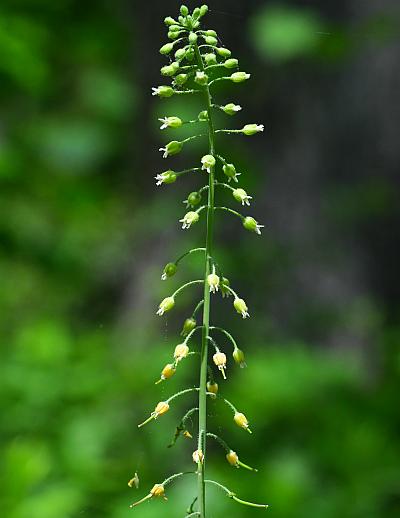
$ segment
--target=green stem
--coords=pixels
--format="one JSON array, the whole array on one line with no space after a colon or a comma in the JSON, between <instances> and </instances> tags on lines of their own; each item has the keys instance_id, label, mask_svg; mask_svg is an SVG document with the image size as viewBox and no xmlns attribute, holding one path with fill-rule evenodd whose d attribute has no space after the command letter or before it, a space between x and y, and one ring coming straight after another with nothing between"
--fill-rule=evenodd
<instances>
[{"instance_id":1,"label":"green stem","mask_svg":"<svg viewBox=\"0 0 400 518\"><path fill-rule=\"evenodd\" d=\"M205 456L206 453L206 439L205 441L207 426L207 391L206 387L207 381L208 361L208 341L210 314L210 291L207 282L207 277L210 273L210 259L212 255L214 211L214 181L215 173L214 168L210 168L208 188L207 221L205 258L204 271L204 292L203 323L201 355L199 391L199 428L198 433L202 441L201 448ZM203 89L207 109L208 119L209 154L215 156L215 134L213 120L211 95L208 84ZM198 494L199 514L200 518L206 518L205 477L205 462L198 464ZM197 63L200 69L204 72L204 66L200 52L197 43L194 46Z\"/></svg>"}]
</instances>

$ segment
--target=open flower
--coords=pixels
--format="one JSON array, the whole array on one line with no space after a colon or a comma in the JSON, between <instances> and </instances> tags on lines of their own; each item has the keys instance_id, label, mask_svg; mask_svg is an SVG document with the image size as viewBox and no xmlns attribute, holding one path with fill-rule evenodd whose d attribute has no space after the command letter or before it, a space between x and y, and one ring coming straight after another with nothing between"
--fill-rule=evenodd
<instances>
[{"instance_id":1,"label":"open flower","mask_svg":"<svg viewBox=\"0 0 400 518\"><path fill-rule=\"evenodd\" d=\"M246 318L250 316L248 312L248 308L244 300L240 298L236 297L234 300L233 305L234 303L234 307L238 313L242 315L243 318Z\"/></svg>"},{"instance_id":2,"label":"open flower","mask_svg":"<svg viewBox=\"0 0 400 518\"><path fill-rule=\"evenodd\" d=\"M242 173L237 173L234 164L229 163L225 163L223 166L223 172L228 178L228 182L231 182L229 181L234 180L235 182L239 182L238 181L237 177Z\"/></svg>"},{"instance_id":3,"label":"open flower","mask_svg":"<svg viewBox=\"0 0 400 518\"><path fill-rule=\"evenodd\" d=\"M192 224L196 223L199 219L199 214L194 211L190 211L185 214L185 216L180 220L179 220L182 224L182 229L189 229Z\"/></svg>"},{"instance_id":4,"label":"open flower","mask_svg":"<svg viewBox=\"0 0 400 518\"><path fill-rule=\"evenodd\" d=\"M265 225L261 225L252 217L248 216L244 218L243 223L243 227L248 230L254 232L259 235L261 235L261 230L264 226Z\"/></svg>"},{"instance_id":5,"label":"open flower","mask_svg":"<svg viewBox=\"0 0 400 518\"><path fill-rule=\"evenodd\" d=\"M156 185L159 186L163 184L170 184L175 182L177 178L177 176L175 172L171 170L169 170L162 173L156 175L155 180L156 178Z\"/></svg>"},{"instance_id":6,"label":"open flower","mask_svg":"<svg viewBox=\"0 0 400 518\"><path fill-rule=\"evenodd\" d=\"M250 136L260 132L263 132L264 130L264 125L260 124L247 124L241 130L243 134Z\"/></svg>"},{"instance_id":7,"label":"open flower","mask_svg":"<svg viewBox=\"0 0 400 518\"><path fill-rule=\"evenodd\" d=\"M163 97L167 98L172 96L175 93L173 88L169 86L164 85L160 85L162 86L152 88L152 95L155 96Z\"/></svg>"},{"instance_id":8,"label":"open flower","mask_svg":"<svg viewBox=\"0 0 400 518\"><path fill-rule=\"evenodd\" d=\"M206 85L208 81L208 77L206 73L203 71L197 71L194 79L196 83L202 86L204 86Z\"/></svg>"},{"instance_id":9,"label":"open flower","mask_svg":"<svg viewBox=\"0 0 400 518\"><path fill-rule=\"evenodd\" d=\"M217 351L213 356L213 360L215 365L216 365L221 372L224 378L225 380L226 378L225 372L226 366L226 356L223 352L219 351Z\"/></svg>"},{"instance_id":10,"label":"open flower","mask_svg":"<svg viewBox=\"0 0 400 518\"><path fill-rule=\"evenodd\" d=\"M240 427L251 433L251 431L249 428L248 421L246 417L243 413L235 412L234 417L234 422Z\"/></svg>"},{"instance_id":11,"label":"open flower","mask_svg":"<svg viewBox=\"0 0 400 518\"><path fill-rule=\"evenodd\" d=\"M237 453L232 450L230 450L226 456L226 458L229 464L232 466L239 468L239 462L238 464L239 459Z\"/></svg>"},{"instance_id":12,"label":"open flower","mask_svg":"<svg viewBox=\"0 0 400 518\"><path fill-rule=\"evenodd\" d=\"M175 303L175 301L173 297L167 297L162 300L156 313L157 315L161 316L166 312L170 310L174 307Z\"/></svg>"},{"instance_id":13,"label":"open flower","mask_svg":"<svg viewBox=\"0 0 400 518\"><path fill-rule=\"evenodd\" d=\"M229 115L233 115L242 110L242 107L233 103L229 103L222 107L222 109L225 113Z\"/></svg>"},{"instance_id":14,"label":"open flower","mask_svg":"<svg viewBox=\"0 0 400 518\"><path fill-rule=\"evenodd\" d=\"M201 463L202 464L204 460L204 456L203 451L198 449L199 450L195 450L192 455L193 462L194 462L197 464Z\"/></svg>"},{"instance_id":15,"label":"open flower","mask_svg":"<svg viewBox=\"0 0 400 518\"><path fill-rule=\"evenodd\" d=\"M189 352L189 348L186 343L182 343L180 344L179 344L175 347L174 354L175 361L178 362L180 361L187 356Z\"/></svg>"},{"instance_id":16,"label":"open flower","mask_svg":"<svg viewBox=\"0 0 400 518\"><path fill-rule=\"evenodd\" d=\"M162 484L155 484L151 490L150 493L140 500L130 505L130 508L133 508L149 499L154 498L162 498L167 501L167 497L165 496L165 492L164 485Z\"/></svg>"},{"instance_id":17,"label":"open flower","mask_svg":"<svg viewBox=\"0 0 400 518\"><path fill-rule=\"evenodd\" d=\"M231 74L230 78L233 82L238 83L245 81L250 78L250 74L240 71L239 71Z\"/></svg>"},{"instance_id":18,"label":"open flower","mask_svg":"<svg viewBox=\"0 0 400 518\"><path fill-rule=\"evenodd\" d=\"M169 116L171 117L166 117L157 119L163 124L160 127L161 130L168 128L178 128L182 126L183 122L179 117L173 116Z\"/></svg>"},{"instance_id":19,"label":"open flower","mask_svg":"<svg viewBox=\"0 0 400 518\"><path fill-rule=\"evenodd\" d=\"M203 156L201 160L203 170L207 170L208 173L210 173L212 167L213 169L214 165L215 167L216 161L213 155L208 154L204 156Z\"/></svg>"},{"instance_id":20,"label":"open flower","mask_svg":"<svg viewBox=\"0 0 400 518\"><path fill-rule=\"evenodd\" d=\"M158 148L160 149L158 150L163 152L163 158L166 158L173 155L177 154L181 151L183 147L183 143L178 141L172 141L167 144L165 148Z\"/></svg>"},{"instance_id":21,"label":"open flower","mask_svg":"<svg viewBox=\"0 0 400 518\"><path fill-rule=\"evenodd\" d=\"M236 188L232 193L232 194L236 201L241 202L242 206L246 205L250 206L250 200L253 198L247 194L245 190L241 188Z\"/></svg>"},{"instance_id":22,"label":"open flower","mask_svg":"<svg viewBox=\"0 0 400 518\"><path fill-rule=\"evenodd\" d=\"M215 267L213 264L213 271L207 277L207 282L210 288L210 292L214 293L218 292L218 288L220 283L220 278L215 272Z\"/></svg>"},{"instance_id":23,"label":"open flower","mask_svg":"<svg viewBox=\"0 0 400 518\"><path fill-rule=\"evenodd\" d=\"M158 383L165 380L170 378L175 374L176 370L176 368L174 364L167 364L162 370L161 374L160 379L157 383Z\"/></svg>"}]
</instances>

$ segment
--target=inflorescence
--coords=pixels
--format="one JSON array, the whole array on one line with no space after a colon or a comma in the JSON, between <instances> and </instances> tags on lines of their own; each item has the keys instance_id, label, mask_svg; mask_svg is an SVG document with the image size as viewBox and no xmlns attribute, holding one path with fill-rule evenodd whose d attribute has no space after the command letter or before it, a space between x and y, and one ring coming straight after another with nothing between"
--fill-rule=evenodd
<instances>
[{"instance_id":1,"label":"inflorescence","mask_svg":"<svg viewBox=\"0 0 400 518\"><path fill-rule=\"evenodd\" d=\"M222 327L210 325L210 302L212 296L233 297L233 307L243 319L249 317L247 304L232 288L212 254L214 213L219 210L232 214L239 218L246 230L260 235L262 226L252 216L244 215L229 207L215 206L215 190L222 188L230 192L234 200L244 207L249 206L252 199L243 188L238 186L240 173L234 164L216 152L215 144L216 136L222 134L254 135L265 130L262 124L245 124L241 129L215 129L213 115L216 110L233 117L243 109L233 101L223 105L213 103L211 87L218 82L244 83L251 75L238 69L238 59L231 57L231 51L220 45L217 33L213 30L203 30L199 22L209 9L205 4L190 13L186 6L182 6L177 20L171 17L164 18L170 41L161 47L160 53L169 58L169 63L161 68L161 75L171 79L171 85L163 85L153 88L153 95L162 98L168 98L175 95L197 95L205 97L205 108L192 120L185 121L177 115L160 117L161 130L174 130L188 124L195 124L205 127L204 131L182 140L172 140L160 148L163 158L168 158L181 152L187 143L199 138L208 137L209 147L196 166L179 171L169 169L156 175L156 186L172 184L188 173L194 173L201 178L206 178L206 185L188 194L184 202L189 211L179 220L183 229L189 229L205 215L207 225L206 246L188 251L173 262L167 263L162 273L161 280L166 280L176 274L180 261L193 253L202 253L205 258L204 278L184 284L160 302L157 312L160 317L173 309L177 298L182 291L196 285L201 285L204 294L191 315L185 320L181 333L183 339L172 351L170 362L163 367L156 384L164 382L174 376L181 362L192 356L200 358L200 386L185 389L156 404L150 415L139 427L156 420L167 413L176 398L193 393L198 394L198 406L189 409L177 425L170 447L174 445L179 437L193 438L187 424L197 414L199 423L196 448L192 454L192 460L197 465L197 470L174 474L160 483L155 484L148 494L130 507L154 498L162 498L166 500L165 489L168 484L185 474L196 474L198 482L198 492L187 512L186 517L193 516L205 517L205 485L210 484L218 487L236 502L253 507L268 508L267 504L257 504L240 499L231 491L218 482L205 479L206 443L208 438L214 440L224 449L227 463L233 467L257 471L241 461L237 453L220 437L207 431L206 416L207 398L219 400L231 409L233 422L247 432L252 433L246 416L229 401L219 394L219 385L215 380L209 360L208 347L212 348L212 362L225 380L228 359L226 353L221 350L215 338L217 336L229 342L233 349L232 356L235 363L241 367L246 366L244 353L238 346L232 335ZM197 333L201 333L202 342L201 351L191 350L191 339ZM197 322L197 315L201 310L203 315L201 326ZM131 479L129 486L135 485Z\"/></svg>"}]
</instances>

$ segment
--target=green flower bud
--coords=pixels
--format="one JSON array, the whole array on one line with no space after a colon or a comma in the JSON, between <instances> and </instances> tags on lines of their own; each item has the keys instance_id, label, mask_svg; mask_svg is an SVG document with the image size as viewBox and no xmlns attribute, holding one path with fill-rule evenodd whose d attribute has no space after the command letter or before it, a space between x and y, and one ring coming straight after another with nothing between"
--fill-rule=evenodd
<instances>
[{"instance_id":1,"label":"green flower bud","mask_svg":"<svg viewBox=\"0 0 400 518\"><path fill-rule=\"evenodd\" d=\"M168 33L168 38L174 40L176 40L179 36L179 31L174 31L170 30Z\"/></svg>"},{"instance_id":2,"label":"green flower bud","mask_svg":"<svg viewBox=\"0 0 400 518\"><path fill-rule=\"evenodd\" d=\"M208 173L210 173L212 167L213 169L214 165L215 167L216 161L213 155L207 154L208 155L204 155L201 160L203 170L207 170Z\"/></svg>"},{"instance_id":3,"label":"green flower bud","mask_svg":"<svg viewBox=\"0 0 400 518\"><path fill-rule=\"evenodd\" d=\"M234 68L238 66L238 60L234 58L229 58L231 59L227 59L224 63L224 67L229 69Z\"/></svg>"},{"instance_id":4,"label":"green flower bud","mask_svg":"<svg viewBox=\"0 0 400 518\"><path fill-rule=\"evenodd\" d=\"M207 110L202 110L198 115L198 120L201 121L208 121L208 114Z\"/></svg>"},{"instance_id":5,"label":"green flower bud","mask_svg":"<svg viewBox=\"0 0 400 518\"><path fill-rule=\"evenodd\" d=\"M187 318L184 322L182 330L180 334L185 337L186 336L195 328L197 324L195 319L192 316L191 318Z\"/></svg>"},{"instance_id":6,"label":"green flower bud","mask_svg":"<svg viewBox=\"0 0 400 518\"><path fill-rule=\"evenodd\" d=\"M178 17L178 20L180 24L183 24L185 20L183 16L182 15Z\"/></svg>"},{"instance_id":7,"label":"green flower bud","mask_svg":"<svg viewBox=\"0 0 400 518\"><path fill-rule=\"evenodd\" d=\"M180 12L182 16L187 16L189 13L189 8L188 10L187 6L183 5L180 8Z\"/></svg>"},{"instance_id":8,"label":"green flower bud","mask_svg":"<svg viewBox=\"0 0 400 518\"><path fill-rule=\"evenodd\" d=\"M242 315L243 318L249 317L248 308L244 300L240 298L236 297L234 300L234 307L238 313Z\"/></svg>"},{"instance_id":9,"label":"green flower bud","mask_svg":"<svg viewBox=\"0 0 400 518\"><path fill-rule=\"evenodd\" d=\"M216 38L213 36L207 36L203 39L205 39L206 44L212 46L216 46L218 42L217 38Z\"/></svg>"},{"instance_id":10,"label":"green flower bud","mask_svg":"<svg viewBox=\"0 0 400 518\"><path fill-rule=\"evenodd\" d=\"M227 163L223 165L223 173L228 177L229 181L233 179L236 183L238 181L237 176L241 173L237 173L234 164L229 163Z\"/></svg>"},{"instance_id":11,"label":"green flower bud","mask_svg":"<svg viewBox=\"0 0 400 518\"><path fill-rule=\"evenodd\" d=\"M182 74L178 74L174 79L174 83L181 86L182 85L186 83L188 79L188 75L183 73Z\"/></svg>"},{"instance_id":12,"label":"green flower bud","mask_svg":"<svg viewBox=\"0 0 400 518\"><path fill-rule=\"evenodd\" d=\"M174 298L172 297L167 297L163 299L159 305L159 307L156 314L160 316L162 316L165 312L169 311L174 307L175 303Z\"/></svg>"},{"instance_id":13,"label":"green flower bud","mask_svg":"<svg viewBox=\"0 0 400 518\"><path fill-rule=\"evenodd\" d=\"M186 51L184 48L179 48L175 53L175 59L178 61L182 60L185 57Z\"/></svg>"},{"instance_id":14,"label":"green flower bud","mask_svg":"<svg viewBox=\"0 0 400 518\"><path fill-rule=\"evenodd\" d=\"M200 15L203 16L208 12L208 6L205 4L200 7Z\"/></svg>"},{"instance_id":15,"label":"green flower bud","mask_svg":"<svg viewBox=\"0 0 400 518\"><path fill-rule=\"evenodd\" d=\"M161 74L165 76L171 77L172 76L176 73L179 68L179 64L176 62L174 62L169 65L166 65L161 68Z\"/></svg>"},{"instance_id":16,"label":"green flower bud","mask_svg":"<svg viewBox=\"0 0 400 518\"><path fill-rule=\"evenodd\" d=\"M167 144L165 148L160 148L159 151L163 151L163 158L177 154L181 151L183 147L183 143L178 141L172 141Z\"/></svg>"},{"instance_id":17,"label":"green flower bud","mask_svg":"<svg viewBox=\"0 0 400 518\"><path fill-rule=\"evenodd\" d=\"M185 56L188 61L192 61L194 59L195 53L194 49L191 47L189 47L186 51L186 56Z\"/></svg>"},{"instance_id":18,"label":"green flower bud","mask_svg":"<svg viewBox=\"0 0 400 518\"><path fill-rule=\"evenodd\" d=\"M178 25L173 25L169 27L169 31L172 32L176 32L182 30L182 27Z\"/></svg>"},{"instance_id":19,"label":"green flower bud","mask_svg":"<svg viewBox=\"0 0 400 518\"><path fill-rule=\"evenodd\" d=\"M170 116L172 117L168 117L160 118L158 120L163 123L162 124L160 128L161 130L167 128L177 128L181 127L183 123L181 119L180 118L175 116Z\"/></svg>"},{"instance_id":20,"label":"green flower bud","mask_svg":"<svg viewBox=\"0 0 400 518\"><path fill-rule=\"evenodd\" d=\"M196 223L199 219L199 215L198 213L193 211L188 211L185 215L181 220L179 220L182 224L182 229L189 229L191 225Z\"/></svg>"},{"instance_id":21,"label":"green flower bud","mask_svg":"<svg viewBox=\"0 0 400 518\"><path fill-rule=\"evenodd\" d=\"M208 77L206 73L203 71L197 71L194 79L196 83L202 86L204 86L206 85L208 81Z\"/></svg>"},{"instance_id":22,"label":"green flower bud","mask_svg":"<svg viewBox=\"0 0 400 518\"><path fill-rule=\"evenodd\" d=\"M171 262L166 264L163 270L163 273L161 277L162 280L165 280L170 277L174 276L177 270L177 266L175 263Z\"/></svg>"},{"instance_id":23,"label":"green flower bud","mask_svg":"<svg viewBox=\"0 0 400 518\"><path fill-rule=\"evenodd\" d=\"M192 12L194 18L198 18L200 16L201 12L200 8L198 7L197 7L193 10L193 14Z\"/></svg>"},{"instance_id":24,"label":"green flower bud","mask_svg":"<svg viewBox=\"0 0 400 518\"><path fill-rule=\"evenodd\" d=\"M261 229L265 226L263 225L258 224L258 222L252 217L248 216L244 218L243 223L244 228L248 230L256 233L260 235L261 235Z\"/></svg>"},{"instance_id":25,"label":"green flower bud","mask_svg":"<svg viewBox=\"0 0 400 518\"><path fill-rule=\"evenodd\" d=\"M196 33L192 32L189 35L188 40L190 44L192 44L196 43L197 39L198 38Z\"/></svg>"},{"instance_id":26,"label":"green flower bud","mask_svg":"<svg viewBox=\"0 0 400 518\"><path fill-rule=\"evenodd\" d=\"M167 98L172 96L175 93L172 87L163 85L160 85L162 86L152 88L152 95L155 96L163 97Z\"/></svg>"},{"instance_id":27,"label":"green flower bud","mask_svg":"<svg viewBox=\"0 0 400 518\"><path fill-rule=\"evenodd\" d=\"M246 205L250 206L250 199L252 199L252 197L248 195L247 194L245 190L241 188L236 188L232 193L232 194L236 201L240 202L242 205Z\"/></svg>"},{"instance_id":28,"label":"green flower bud","mask_svg":"<svg viewBox=\"0 0 400 518\"><path fill-rule=\"evenodd\" d=\"M222 109L225 113L229 115L233 115L235 114L242 109L240 105L236 105L233 103L229 103L222 107Z\"/></svg>"},{"instance_id":29,"label":"green flower bud","mask_svg":"<svg viewBox=\"0 0 400 518\"><path fill-rule=\"evenodd\" d=\"M213 53L208 53L204 55L204 59L206 64L209 65L216 64L217 62L217 58L215 54Z\"/></svg>"},{"instance_id":30,"label":"green flower bud","mask_svg":"<svg viewBox=\"0 0 400 518\"><path fill-rule=\"evenodd\" d=\"M201 195L199 192L195 191L190 193L184 203L186 203L188 208L189 207L191 206L193 207L197 205L201 202Z\"/></svg>"},{"instance_id":31,"label":"green flower bud","mask_svg":"<svg viewBox=\"0 0 400 518\"><path fill-rule=\"evenodd\" d=\"M173 25L177 23L173 18L169 16L164 19L164 23L168 26L169 26Z\"/></svg>"},{"instance_id":32,"label":"green flower bud","mask_svg":"<svg viewBox=\"0 0 400 518\"><path fill-rule=\"evenodd\" d=\"M246 124L242 129L242 133L249 136L253 135L260 132L264 131L264 125L252 124Z\"/></svg>"},{"instance_id":33,"label":"green flower bud","mask_svg":"<svg viewBox=\"0 0 400 518\"><path fill-rule=\"evenodd\" d=\"M217 37L217 34L215 30L206 30L205 33L206 37L207 36Z\"/></svg>"},{"instance_id":34,"label":"green flower bud","mask_svg":"<svg viewBox=\"0 0 400 518\"><path fill-rule=\"evenodd\" d=\"M161 47L159 51L161 54L165 55L170 53L173 49L173 44L171 43L167 43Z\"/></svg>"},{"instance_id":35,"label":"green flower bud","mask_svg":"<svg viewBox=\"0 0 400 518\"><path fill-rule=\"evenodd\" d=\"M231 74L230 78L233 82L238 83L243 82L248 79L250 78L250 74L243 72L235 72Z\"/></svg>"},{"instance_id":36,"label":"green flower bud","mask_svg":"<svg viewBox=\"0 0 400 518\"><path fill-rule=\"evenodd\" d=\"M229 289L230 283L229 279L222 277L221 281L220 286L221 293L223 297L229 297L231 293Z\"/></svg>"},{"instance_id":37,"label":"green flower bud","mask_svg":"<svg viewBox=\"0 0 400 518\"><path fill-rule=\"evenodd\" d=\"M157 174L155 178L156 180L156 185L159 186L163 184L170 184L175 182L177 178L177 176L175 172L171 170L168 170L160 174Z\"/></svg>"},{"instance_id":38,"label":"green flower bud","mask_svg":"<svg viewBox=\"0 0 400 518\"><path fill-rule=\"evenodd\" d=\"M236 347L234 348L233 355L234 361L242 368L246 367L245 358L243 351Z\"/></svg>"},{"instance_id":39,"label":"green flower bud","mask_svg":"<svg viewBox=\"0 0 400 518\"><path fill-rule=\"evenodd\" d=\"M216 48L216 51L221 57L228 58L231 56L231 51L228 49L221 47L220 48Z\"/></svg>"}]
</instances>

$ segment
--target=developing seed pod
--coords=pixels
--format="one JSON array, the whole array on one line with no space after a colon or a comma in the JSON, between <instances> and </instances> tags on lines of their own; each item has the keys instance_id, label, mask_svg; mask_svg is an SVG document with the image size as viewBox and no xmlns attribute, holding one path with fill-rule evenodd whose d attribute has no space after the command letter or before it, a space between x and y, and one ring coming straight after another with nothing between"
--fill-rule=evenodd
<instances>
[{"instance_id":1,"label":"developing seed pod","mask_svg":"<svg viewBox=\"0 0 400 518\"><path fill-rule=\"evenodd\" d=\"M222 168L224 173L228 178L229 183L232 180L236 182L238 182L238 178L237 178L240 174L241 173L237 173L234 164L230 163L225 163Z\"/></svg>"},{"instance_id":2,"label":"developing seed pod","mask_svg":"<svg viewBox=\"0 0 400 518\"><path fill-rule=\"evenodd\" d=\"M251 433L251 429L250 431L248 424L248 421L246 417L243 413L236 412L234 415L234 422L240 427Z\"/></svg>"},{"instance_id":3,"label":"developing seed pod","mask_svg":"<svg viewBox=\"0 0 400 518\"><path fill-rule=\"evenodd\" d=\"M221 291L222 297L229 297L231 294L229 287L230 287L230 282L228 278L222 277L220 285L220 289Z\"/></svg>"},{"instance_id":4,"label":"developing seed pod","mask_svg":"<svg viewBox=\"0 0 400 518\"><path fill-rule=\"evenodd\" d=\"M207 384L207 392L209 392L215 395L218 393L218 384L215 382L208 381Z\"/></svg>"},{"instance_id":5,"label":"developing seed pod","mask_svg":"<svg viewBox=\"0 0 400 518\"><path fill-rule=\"evenodd\" d=\"M167 364L162 370L160 378L161 379L157 381L156 384L160 383L160 382L170 378L175 374L176 370L176 368L174 364Z\"/></svg>"},{"instance_id":6,"label":"developing seed pod","mask_svg":"<svg viewBox=\"0 0 400 518\"><path fill-rule=\"evenodd\" d=\"M236 347L234 348L233 355L234 361L242 368L246 367L245 358L244 354L242 350Z\"/></svg>"},{"instance_id":7,"label":"developing seed pod","mask_svg":"<svg viewBox=\"0 0 400 518\"><path fill-rule=\"evenodd\" d=\"M192 317L185 319L181 333L181 336L187 336L196 326L196 320Z\"/></svg>"},{"instance_id":8,"label":"developing seed pod","mask_svg":"<svg viewBox=\"0 0 400 518\"><path fill-rule=\"evenodd\" d=\"M201 202L201 196L199 192L193 192L188 195L187 200L183 201L185 202L187 207L193 207L197 205Z\"/></svg>"},{"instance_id":9,"label":"developing seed pod","mask_svg":"<svg viewBox=\"0 0 400 518\"><path fill-rule=\"evenodd\" d=\"M176 263L170 262L166 264L163 270L163 273L161 277L162 280L166 280L168 278L174 276L177 270L177 266Z\"/></svg>"}]
</instances>

